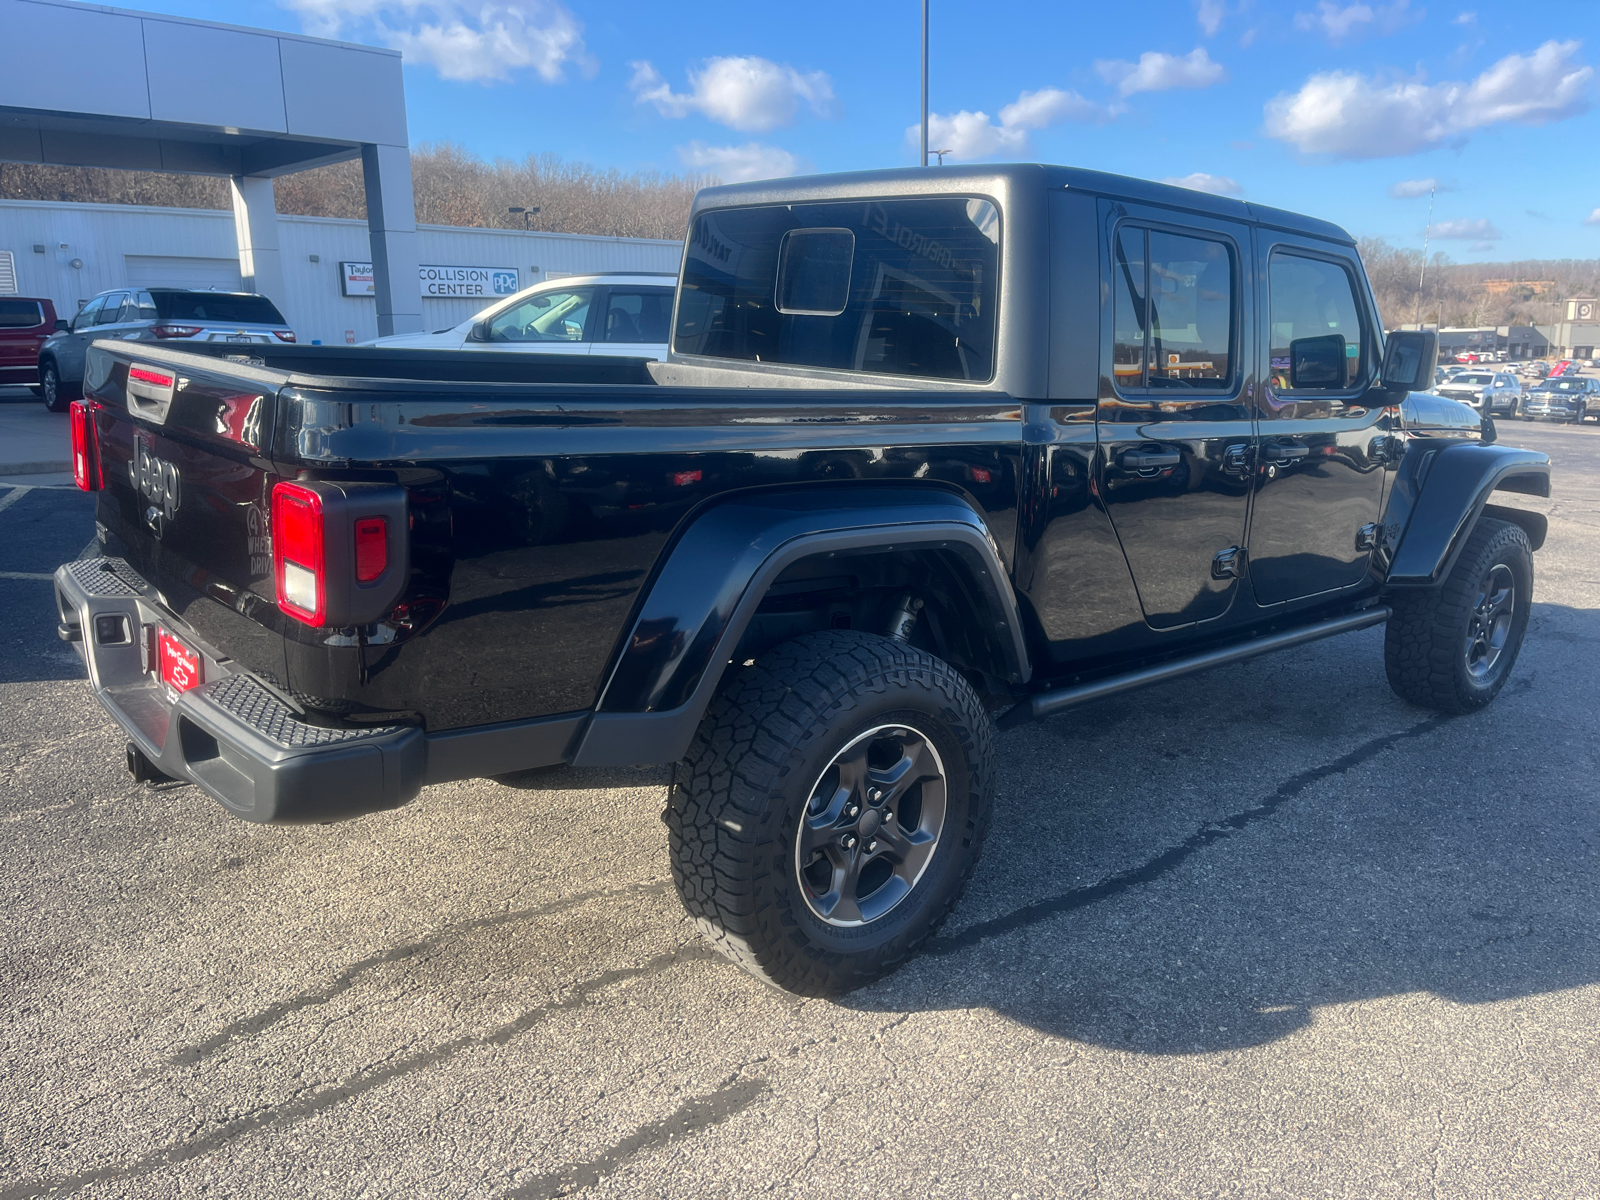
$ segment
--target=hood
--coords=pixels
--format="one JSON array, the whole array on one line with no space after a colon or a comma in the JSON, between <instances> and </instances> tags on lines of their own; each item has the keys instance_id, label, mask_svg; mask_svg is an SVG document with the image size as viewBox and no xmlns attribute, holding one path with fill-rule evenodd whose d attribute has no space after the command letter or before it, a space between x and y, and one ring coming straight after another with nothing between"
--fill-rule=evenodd
<instances>
[{"instance_id":1,"label":"hood","mask_svg":"<svg viewBox=\"0 0 1600 1200\"><path fill-rule=\"evenodd\" d=\"M1402 421L1408 430L1421 433L1431 430L1474 431L1481 429L1483 419L1477 410L1463 403L1435 393L1414 392L1407 395L1401 406Z\"/></svg>"}]
</instances>

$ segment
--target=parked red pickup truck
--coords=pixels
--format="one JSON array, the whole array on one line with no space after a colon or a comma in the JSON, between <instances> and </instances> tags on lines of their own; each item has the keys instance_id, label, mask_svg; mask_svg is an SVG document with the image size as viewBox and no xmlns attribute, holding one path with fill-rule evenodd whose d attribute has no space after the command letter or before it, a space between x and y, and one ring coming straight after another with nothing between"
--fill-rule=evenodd
<instances>
[{"instance_id":1,"label":"parked red pickup truck","mask_svg":"<svg viewBox=\"0 0 1600 1200\"><path fill-rule=\"evenodd\" d=\"M38 391L38 363L40 349L44 341L59 326L52 300L41 298L15 297L0 297L0 385L28 385Z\"/></svg>"}]
</instances>

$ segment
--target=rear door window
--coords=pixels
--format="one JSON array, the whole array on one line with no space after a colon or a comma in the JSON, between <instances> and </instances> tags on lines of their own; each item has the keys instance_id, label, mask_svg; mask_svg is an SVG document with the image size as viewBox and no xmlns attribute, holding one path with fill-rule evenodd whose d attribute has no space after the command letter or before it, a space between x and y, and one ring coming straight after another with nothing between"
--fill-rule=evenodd
<instances>
[{"instance_id":1,"label":"rear door window","mask_svg":"<svg viewBox=\"0 0 1600 1200\"><path fill-rule=\"evenodd\" d=\"M123 306L128 297L128 293L116 293L106 298L102 307L98 314L95 323L98 327L117 323L120 319Z\"/></svg>"},{"instance_id":2,"label":"rear door window","mask_svg":"<svg viewBox=\"0 0 1600 1200\"><path fill-rule=\"evenodd\" d=\"M667 289L627 290L613 288L609 293L603 339L607 343L635 343L664 345L668 339L674 293Z\"/></svg>"},{"instance_id":3,"label":"rear door window","mask_svg":"<svg viewBox=\"0 0 1600 1200\"><path fill-rule=\"evenodd\" d=\"M713 210L697 215L689 239L673 344L679 354L924 378L987 381L994 377L1002 221L996 205L981 197L933 197L897 200L800 204Z\"/></svg>"},{"instance_id":4,"label":"rear door window","mask_svg":"<svg viewBox=\"0 0 1600 1200\"><path fill-rule=\"evenodd\" d=\"M1114 316L1113 367L1119 390L1225 390L1232 385L1236 336L1236 267L1233 249L1226 241L1125 224L1118 232L1114 254Z\"/></svg>"},{"instance_id":5,"label":"rear door window","mask_svg":"<svg viewBox=\"0 0 1600 1200\"><path fill-rule=\"evenodd\" d=\"M12 329L33 328L42 324L44 320L42 306L34 301L0 299L0 329Z\"/></svg>"}]
</instances>

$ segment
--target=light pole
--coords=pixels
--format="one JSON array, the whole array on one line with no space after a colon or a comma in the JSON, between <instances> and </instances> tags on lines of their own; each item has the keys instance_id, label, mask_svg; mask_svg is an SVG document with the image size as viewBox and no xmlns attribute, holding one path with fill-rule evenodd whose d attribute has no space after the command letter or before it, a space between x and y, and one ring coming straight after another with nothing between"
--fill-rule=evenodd
<instances>
[{"instance_id":1,"label":"light pole","mask_svg":"<svg viewBox=\"0 0 1600 1200\"><path fill-rule=\"evenodd\" d=\"M943 163L942 161L945 154L954 152L950 149L932 150L931 153L938 157L938 165L942 167Z\"/></svg>"},{"instance_id":2,"label":"light pole","mask_svg":"<svg viewBox=\"0 0 1600 1200\"><path fill-rule=\"evenodd\" d=\"M929 22L929 0L922 0L921 53L921 129L920 146L921 154L920 163L925 168L929 154L928 60Z\"/></svg>"},{"instance_id":3,"label":"light pole","mask_svg":"<svg viewBox=\"0 0 1600 1200\"><path fill-rule=\"evenodd\" d=\"M1425 237L1421 269L1419 276L1419 286L1414 323L1421 329L1420 313L1423 296L1423 284L1425 280L1427 264L1427 255L1431 230L1431 218L1433 210L1436 187L1436 183L1430 187L1430 202L1427 225L1425 227Z\"/></svg>"},{"instance_id":4,"label":"light pole","mask_svg":"<svg viewBox=\"0 0 1600 1200\"><path fill-rule=\"evenodd\" d=\"M539 207L526 207L514 206L508 208L508 213L513 215L519 213L524 215L525 225L525 232L529 232L529 220L532 214L536 214L541 211Z\"/></svg>"}]
</instances>

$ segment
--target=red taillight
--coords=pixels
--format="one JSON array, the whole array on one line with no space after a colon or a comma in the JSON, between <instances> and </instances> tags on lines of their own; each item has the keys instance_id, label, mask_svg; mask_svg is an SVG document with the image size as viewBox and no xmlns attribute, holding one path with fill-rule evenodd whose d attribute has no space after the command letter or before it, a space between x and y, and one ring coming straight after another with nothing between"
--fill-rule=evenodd
<instances>
[{"instance_id":1,"label":"red taillight","mask_svg":"<svg viewBox=\"0 0 1600 1200\"><path fill-rule=\"evenodd\" d=\"M701 470L696 469L671 473L669 478L672 485L680 487L699 482L704 478Z\"/></svg>"},{"instance_id":2,"label":"red taillight","mask_svg":"<svg viewBox=\"0 0 1600 1200\"><path fill-rule=\"evenodd\" d=\"M191 337L201 332L202 326L161 324L152 326L151 331L159 339L184 338Z\"/></svg>"},{"instance_id":3,"label":"red taillight","mask_svg":"<svg viewBox=\"0 0 1600 1200\"><path fill-rule=\"evenodd\" d=\"M275 329L274 334L280 341L287 343L295 343L297 339L294 331L276 331Z\"/></svg>"},{"instance_id":4,"label":"red taillight","mask_svg":"<svg viewBox=\"0 0 1600 1200\"><path fill-rule=\"evenodd\" d=\"M76 485L82 490L91 492L101 490L103 486L99 457L98 437L92 410L88 401L81 400L72 402L70 409L73 472Z\"/></svg>"},{"instance_id":5,"label":"red taillight","mask_svg":"<svg viewBox=\"0 0 1600 1200\"><path fill-rule=\"evenodd\" d=\"M363 518L355 521L355 548L356 572L358 581L365 583L378 579L387 567L387 533L385 520L381 518Z\"/></svg>"},{"instance_id":6,"label":"red taillight","mask_svg":"<svg viewBox=\"0 0 1600 1200\"><path fill-rule=\"evenodd\" d=\"M273 489L271 507L271 533L278 607L288 615L311 626L322 626L326 609L326 578L325 573L322 500L315 492L293 483L280 482Z\"/></svg>"}]
</instances>

